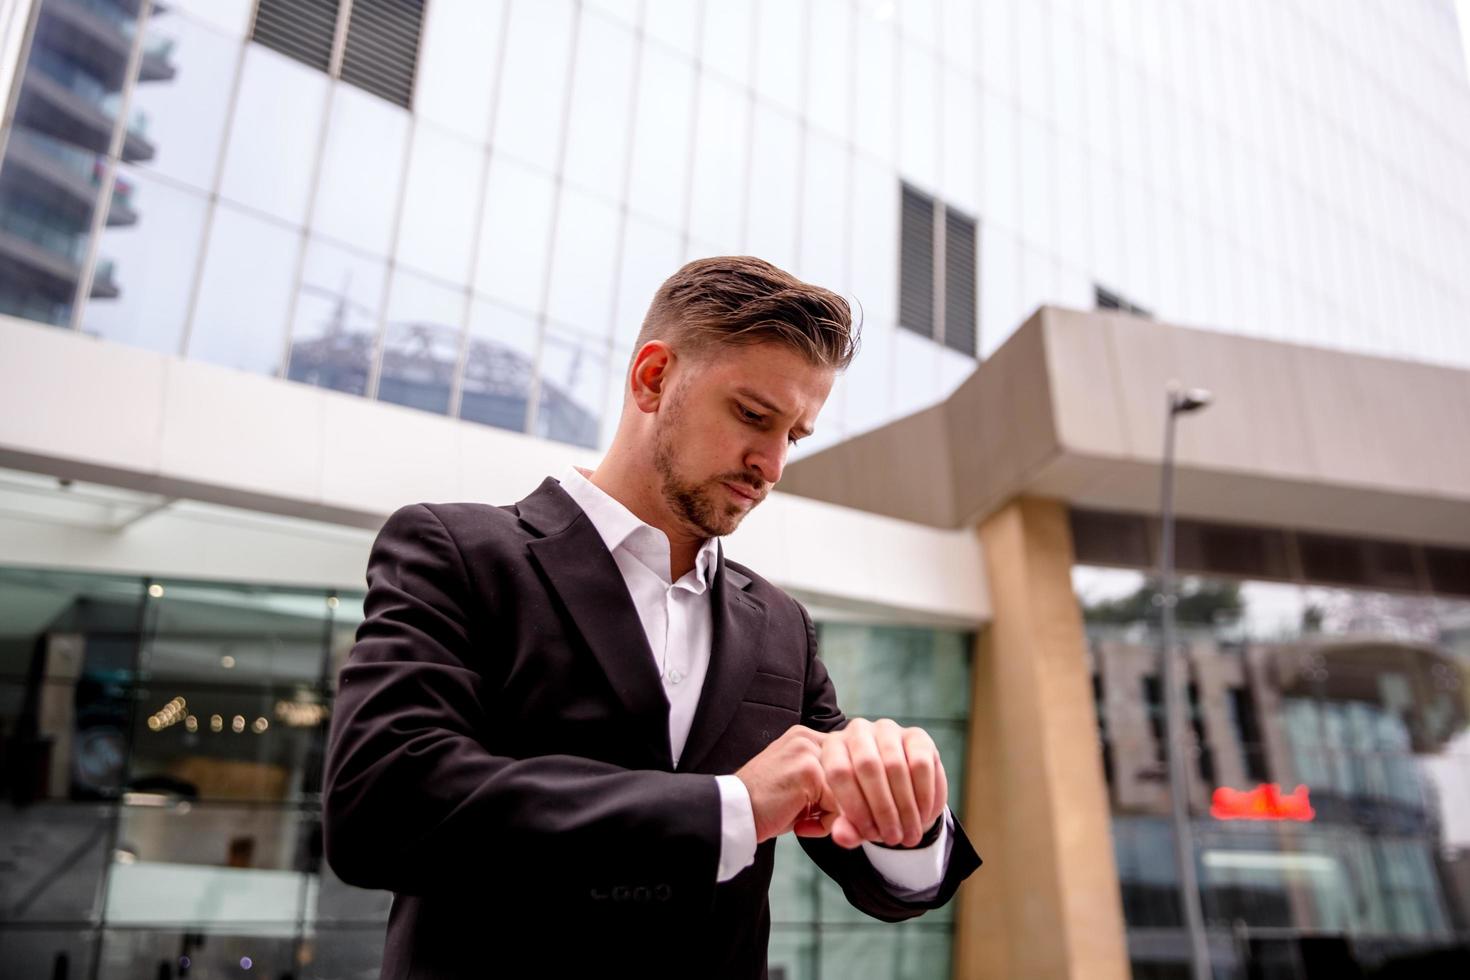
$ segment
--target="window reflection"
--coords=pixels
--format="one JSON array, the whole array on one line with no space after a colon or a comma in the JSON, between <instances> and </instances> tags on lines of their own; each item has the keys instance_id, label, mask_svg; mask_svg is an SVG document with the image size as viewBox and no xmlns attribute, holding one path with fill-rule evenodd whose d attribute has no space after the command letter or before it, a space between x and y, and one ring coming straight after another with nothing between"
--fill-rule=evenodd
<instances>
[{"instance_id":1,"label":"window reflection","mask_svg":"<svg viewBox=\"0 0 1470 980\"><path fill-rule=\"evenodd\" d=\"M1452 645L1460 625L1455 604L1416 594L1184 576L1180 591L1181 636L1195 718L1190 738L1213 768L1191 786L1204 907L1209 922L1288 930L1287 936L1336 931L1356 944L1436 942L1467 928L1470 828L1455 801L1470 800L1470 711L1466 705L1467 665ZM1073 579L1086 620L1126 919L1131 930L1180 924L1168 828L1158 696L1141 697L1150 680L1157 689L1158 653L1152 579L1140 571L1077 567ZM1310 799L1310 819L1238 820L1213 797L1220 787L1251 793L1267 783Z\"/></svg>"},{"instance_id":2,"label":"window reflection","mask_svg":"<svg viewBox=\"0 0 1470 980\"><path fill-rule=\"evenodd\" d=\"M149 19L141 79L132 96L133 105L148 121L148 135L156 151L143 165L153 172L204 191L211 191L219 162L232 89L243 53L241 41L226 36L171 4L154 4Z\"/></svg>"},{"instance_id":3,"label":"window reflection","mask_svg":"<svg viewBox=\"0 0 1470 980\"><path fill-rule=\"evenodd\" d=\"M521 161L548 171L555 170L561 141L570 66L574 5L519 1L512 3L508 21L493 141L497 149L509 153Z\"/></svg>"},{"instance_id":4,"label":"window reflection","mask_svg":"<svg viewBox=\"0 0 1470 980\"><path fill-rule=\"evenodd\" d=\"M564 173L567 180L611 200L618 200L623 194L629 138L629 116L631 108L633 72L636 49L634 33L623 25L609 20L584 8L579 28L571 98Z\"/></svg>"},{"instance_id":5,"label":"window reflection","mask_svg":"<svg viewBox=\"0 0 1470 980\"><path fill-rule=\"evenodd\" d=\"M547 304L547 313L552 319L571 324L591 336L602 337L608 332L621 219L617 206L570 188L563 188Z\"/></svg>"},{"instance_id":6,"label":"window reflection","mask_svg":"<svg viewBox=\"0 0 1470 980\"><path fill-rule=\"evenodd\" d=\"M484 171L484 151L479 147L426 123L415 125L397 242L397 257L401 262L451 282L463 282L470 268L470 253L476 228L473 202L478 199Z\"/></svg>"},{"instance_id":7,"label":"window reflection","mask_svg":"<svg viewBox=\"0 0 1470 980\"><path fill-rule=\"evenodd\" d=\"M379 256L385 256L390 252L393 223L399 201L409 120L405 112L350 85L333 84L330 123L323 153L322 169L310 219L314 231Z\"/></svg>"},{"instance_id":8,"label":"window reflection","mask_svg":"<svg viewBox=\"0 0 1470 980\"><path fill-rule=\"evenodd\" d=\"M681 240L678 233L632 215L626 223L622 245L614 329L614 360L620 364L632 356L634 341L640 330L647 310L659 286L681 266Z\"/></svg>"},{"instance_id":9,"label":"window reflection","mask_svg":"<svg viewBox=\"0 0 1470 980\"><path fill-rule=\"evenodd\" d=\"M384 289L385 275L383 262L318 240L308 242L295 309L287 375L292 380L358 395L366 394Z\"/></svg>"},{"instance_id":10,"label":"window reflection","mask_svg":"<svg viewBox=\"0 0 1470 980\"><path fill-rule=\"evenodd\" d=\"M302 239L299 233L221 203L217 207L205 249L205 261L187 347L187 357L265 375L278 375L284 350L289 294Z\"/></svg>"},{"instance_id":11,"label":"window reflection","mask_svg":"<svg viewBox=\"0 0 1470 980\"><path fill-rule=\"evenodd\" d=\"M683 227L690 166L690 137L696 88L694 64L656 45L646 44L642 46L637 99L635 108L628 204L630 209L673 228Z\"/></svg>"},{"instance_id":12,"label":"window reflection","mask_svg":"<svg viewBox=\"0 0 1470 980\"><path fill-rule=\"evenodd\" d=\"M694 167L689 223L689 230L693 237L712 242L722 251L736 252L742 240L743 210L747 149L745 137L752 103L748 94L715 76L705 74L700 80L695 124ZM710 10L727 6L715 4Z\"/></svg>"},{"instance_id":13,"label":"window reflection","mask_svg":"<svg viewBox=\"0 0 1470 980\"><path fill-rule=\"evenodd\" d=\"M758 106L755 111L749 182L747 225L744 248L785 269L795 265L797 220L801 205L797 198L801 131L796 118L763 106ZM830 173L825 179L832 180Z\"/></svg>"},{"instance_id":14,"label":"window reflection","mask_svg":"<svg viewBox=\"0 0 1470 980\"><path fill-rule=\"evenodd\" d=\"M95 17L98 43L79 47L68 40L74 34L67 4L54 0L38 3L32 42L24 69L18 68L13 123L0 173L0 311L57 326L69 325L81 279L91 229L107 169L105 161L117 127L119 98L126 85L137 11L118 7ZM126 121L121 156L127 163L145 160L156 152L141 116ZM143 63L163 77L172 69L165 57ZM105 276L95 279L91 295L110 295L112 288ZM125 222L136 218L120 203L107 220Z\"/></svg>"},{"instance_id":15,"label":"window reflection","mask_svg":"<svg viewBox=\"0 0 1470 980\"><path fill-rule=\"evenodd\" d=\"M430 3L426 9L414 96L415 113L478 143L487 142L506 0L483 0L473 3Z\"/></svg>"},{"instance_id":16,"label":"window reflection","mask_svg":"<svg viewBox=\"0 0 1470 980\"><path fill-rule=\"evenodd\" d=\"M459 415L463 419L518 432L525 431L536 352L540 332L536 318L530 314L477 298L472 305Z\"/></svg>"},{"instance_id":17,"label":"window reflection","mask_svg":"<svg viewBox=\"0 0 1470 980\"><path fill-rule=\"evenodd\" d=\"M394 274L387 310L381 373L377 393L380 400L442 414L448 413L453 377L459 358L462 339L465 295L462 290L453 289L405 271Z\"/></svg>"},{"instance_id":18,"label":"window reflection","mask_svg":"<svg viewBox=\"0 0 1470 980\"><path fill-rule=\"evenodd\" d=\"M546 279L555 188L550 177L496 155L490 166L481 223L475 284L478 292L523 310L540 312Z\"/></svg>"},{"instance_id":19,"label":"window reflection","mask_svg":"<svg viewBox=\"0 0 1470 980\"><path fill-rule=\"evenodd\" d=\"M599 434L599 410L602 404L608 361L608 341L582 334L560 325L552 325L547 328L540 364L540 389L535 434L559 441L590 448L597 447Z\"/></svg>"},{"instance_id":20,"label":"window reflection","mask_svg":"<svg viewBox=\"0 0 1470 980\"><path fill-rule=\"evenodd\" d=\"M237 99L220 182L221 196L297 225L304 222L325 112L328 83L325 75L260 45L246 45Z\"/></svg>"},{"instance_id":21,"label":"window reflection","mask_svg":"<svg viewBox=\"0 0 1470 980\"><path fill-rule=\"evenodd\" d=\"M202 241L207 202L204 197L157 180L146 170L119 166L111 211L115 218L101 234L96 281L108 287L100 292L95 286L81 328L91 335L175 356L183 343L183 330Z\"/></svg>"}]
</instances>

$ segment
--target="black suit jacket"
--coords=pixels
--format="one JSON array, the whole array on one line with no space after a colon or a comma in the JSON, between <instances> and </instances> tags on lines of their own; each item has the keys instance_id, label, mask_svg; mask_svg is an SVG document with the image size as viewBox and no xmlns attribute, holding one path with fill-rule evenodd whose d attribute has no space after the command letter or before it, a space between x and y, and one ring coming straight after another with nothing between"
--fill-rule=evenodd
<instances>
[{"instance_id":1,"label":"black suit jacket","mask_svg":"<svg viewBox=\"0 0 1470 980\"><path fill-rule=\"evenodd\" d=\"M727 883L715 884L721 840L719 793L711 774L731 774L794 723L829 731L845 725L805 610L783 592L721 555L713 587L713 647L707 677L678 770L671 764L667 702L639 619L615 562L588 517L551 479L512 508L466 503L407 506L391 515L371 549L364 620L340 677L323 787L325 849L332 868L349 884L394 891L381 976L416 980L495 976L620 975L753 978L765 975L773 841L759 845L754 863ZM957 824L948 872L936 898L915 904L893 896L860 850L845 851L824 838L802 840L807 852L843 889L854 906L882 920L902 920L944 903L980 861Z\"/></svg>"}]
</instances>

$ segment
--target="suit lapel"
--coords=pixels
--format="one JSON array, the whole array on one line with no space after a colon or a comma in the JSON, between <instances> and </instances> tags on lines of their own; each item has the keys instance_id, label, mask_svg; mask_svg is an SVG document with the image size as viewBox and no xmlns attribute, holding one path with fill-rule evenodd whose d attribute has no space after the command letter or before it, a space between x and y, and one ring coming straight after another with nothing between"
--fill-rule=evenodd
<instances>
[{"instance_id":1,"label":"suit lapel","mask_svg":"<svg viewBox=\"0 0 1470 980\"><path fill-rule=\"evenodd\" d=\"M664 770L673 768L668 732L669 710L641 622L616 563L590 520L553 479L548 479L516 508L521 520L545 536L528 543L531 557L567 610L571 618L642 737Z\"/></svg>"},{"instance_id":2,"label":"suit lapel","mask_svg":"<svg viewBox=\"0 0 1470 980\"><path fill-rule=\"evenodd\" d=\"M764 604L746 591L751 582L748 578L726 564L721 547L711 601L713 633L711 660L679 768L685 772L698 766L717 743L729 724L754 674L765 640L766 610Z\"/></svg>"}]
</instances>

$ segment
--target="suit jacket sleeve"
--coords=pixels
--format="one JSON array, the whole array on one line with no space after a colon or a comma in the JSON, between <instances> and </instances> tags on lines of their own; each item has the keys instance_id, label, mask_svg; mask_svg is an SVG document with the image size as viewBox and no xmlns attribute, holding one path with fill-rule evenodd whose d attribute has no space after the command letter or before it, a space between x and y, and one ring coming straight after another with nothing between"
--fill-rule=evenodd
<instances>
[{"instance_id":1,"label":"suit jacket sleeve","mask_svg":"<svg viewBox=\"0 0 1470 980\"><path fill-rule=\"evenodd\" d=\"M469 576L453 537L429 505L412 505L393 513L374 542L368 566L365 617L341 675L327 754L323 791L325 851L332 868L349 884L421 895L445 893L494 881L506 893L577 905L621 898L668 908L704 909L712 903L720 840L720 801L714 778L625 768L564 754L521 759L498 756L482 742L490 726L483 693L496 654L494 621L485 624L486 610L471 610Z\"/></svg>"},{"instance_id":2,"label":"suit jacket sleeve","mask_svg":"<svg viewBox=\"0 0 1470 980\"><path fill-rule=\"evenodd\" d=\"M826 838L797 838L809 857L830 877L841 886L847 899L856 908L882 921L902 921L948 903L964 879L980 866L981 861L956 818L952 826L953 843L944 877L937 891L932 897L919 900L906 900L895 895L885 880L873 867L861 848L846 850ZM813 623L803 607L802 614L808 636L807 669L803 724L820 731L834 731L844 727L848 721L837 705L836 694L825 667L816 655L816 635Z\"/></svg>"}]
</instances>

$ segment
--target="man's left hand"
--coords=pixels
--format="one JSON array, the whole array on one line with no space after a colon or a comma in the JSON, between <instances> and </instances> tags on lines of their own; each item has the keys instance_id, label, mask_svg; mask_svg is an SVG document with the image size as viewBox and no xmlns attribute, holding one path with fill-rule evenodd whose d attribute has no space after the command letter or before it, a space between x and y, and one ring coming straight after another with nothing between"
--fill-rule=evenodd
<instances>
[{"instance_id":1,"label":"man's left hand","mask_svg":"<svg viewBox=\"0 0 1470 980\"><path fill-rule=\"evenodd\" d=\"M913 847L943 813L947 804L947 781L938 750L928 733L917 727L904 728L888 718L878 720L852 719L843 730L827 733L819 755L826 780L837 801L839 811L831 823L831 838L842 847L852 849L866 841Z\"/></svg>"}]
</instances>

